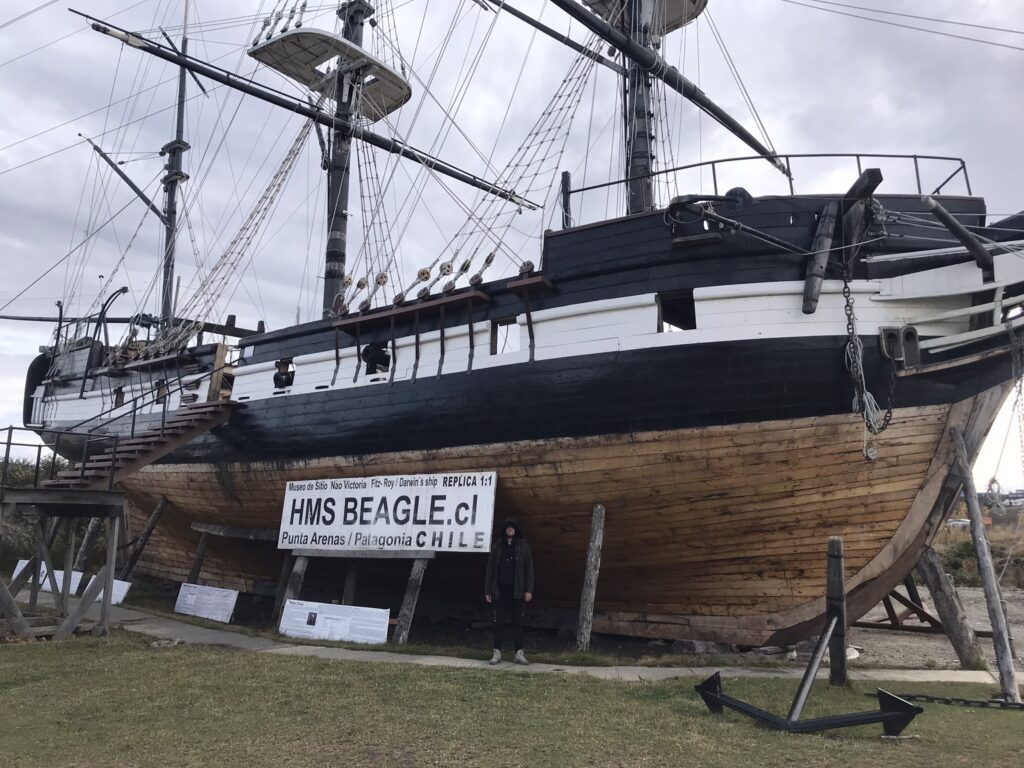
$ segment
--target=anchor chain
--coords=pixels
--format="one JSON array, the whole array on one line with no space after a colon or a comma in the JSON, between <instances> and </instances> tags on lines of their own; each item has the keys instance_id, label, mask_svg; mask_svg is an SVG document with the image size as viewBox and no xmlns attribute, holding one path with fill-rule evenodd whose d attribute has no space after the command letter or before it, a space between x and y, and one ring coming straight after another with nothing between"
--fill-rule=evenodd
<instances>
[{"instance_id":1,"label":"anchor chain","mask_svg":"<svg viewBox=\"0 0 1024 768\"><path fill-rule=\"evenodd\" d=\"M847 322L846 364L851 376L854 392L852 411L862 415L866 431L864 453L866 458L873 461L877 456L877 450L873 438L886 430L892 421L895 399L896 375L896 361L890 354L890 371L888 393L888 400L883 414L875 399L867 389L863 365L863 346L857 333L854 303L850 286L851 274L849 262L844 260L842 275L843 285L842 293L845 304L844 310Z\"/></svg>"},{"instance_id":2,"label":"anchor chain","mask_svg":"<svg viewBox=\"0 0 1024 768\"><path fill-rule=\"evenodd\" d=\"M1024 711L1024 703L1011 702L1001 699L969 699L961 697L947 697L923 694L899 693L894 695L907 701L981 708L1020 710Z\"/></svg>"}]
</instances>

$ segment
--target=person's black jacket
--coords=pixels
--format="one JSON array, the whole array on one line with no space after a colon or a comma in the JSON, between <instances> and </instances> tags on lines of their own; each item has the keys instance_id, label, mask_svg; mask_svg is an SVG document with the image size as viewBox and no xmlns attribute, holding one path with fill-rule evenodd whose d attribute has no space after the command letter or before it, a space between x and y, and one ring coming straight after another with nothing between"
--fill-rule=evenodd
<instances>
[{"instance_id":1,"label":"person's black jacket","mask_svg":"<svg viewBox=\"0 0 1024 768\"><path fill-rule=\"evenodd\" d=\"M505 541L505 529L510 524L515 528L516 533L512 543L516 548L516 566L513 589L513 598L522 600L525 592L534 592L534 570L530 546L522 537L519 527L514 521L506 521L502 526L501 530L491 549L488 561L485 582L485 594L495 599L499 594L498 569L498 560Z\"/></svg>"}]
</instances>

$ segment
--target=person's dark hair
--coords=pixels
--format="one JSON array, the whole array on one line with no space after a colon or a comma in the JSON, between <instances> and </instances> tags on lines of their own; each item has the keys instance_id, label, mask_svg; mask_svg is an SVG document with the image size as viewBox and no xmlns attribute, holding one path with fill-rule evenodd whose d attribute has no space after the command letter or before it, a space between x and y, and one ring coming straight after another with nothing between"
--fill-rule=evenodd
<instances>
[{"instance_id":1,"label":"person's dark hair","mask_svg":"<svg viewBox=\"0 0 1024 768\"><path fill-rule=\"evenodd\" d=\"M499 536L504 536L505 532L508 527L511 527L515 529L515 538L523 538L522 531L517 521L512 518L506 518L501 525Z\"/></svg>"}]
</instances>

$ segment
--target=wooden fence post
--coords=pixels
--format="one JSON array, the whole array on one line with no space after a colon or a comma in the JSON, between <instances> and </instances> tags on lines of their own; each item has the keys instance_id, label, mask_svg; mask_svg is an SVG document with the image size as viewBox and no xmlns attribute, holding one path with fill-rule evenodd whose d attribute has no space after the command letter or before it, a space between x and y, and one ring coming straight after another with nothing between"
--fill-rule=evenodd
<instances>
[{"instance_id":1,"label":"wooden fence post","mask_svg":"<svg viewBox=\"0 0 1024 768\"><path fill-rule=\"evenodd\" d=\"M1022 702L1016 680L1013 656L1009 640L1009 633L1005 615L1001 606L999 585L986 535L967 451L961 432L955 428L951 430L955 452L957 469L961 477L969 514L971 531L978 563L978 570L982 580L990 620L992 625L993 641L1002 692L1006 701L1016 703Z\"/></svg>"},{"instance_id":2,"label":"wooden fence post","mask_svg":"<svg viewBox=\"0 0 1024 768\"><path fill-rule=\"evenodd\" d=\"M963 606L955 587L945 572L938 554L930 546L925 548L917 565L916 570L922 580L927 585L944 630L959 659L962 669L986 669L987 665L980 644L974 631L967 619Z\"/></svg>"},{"instance_id":3,"label":"wooden fence post","mask_svg":"<svg viewBox=\"0 0 1024 768\"><path fill-rule=\"evenodd\" d=\"M581 597L576 637L576 651L583 652L589 650L593 621L594 604L600 567L606 509L602 504L596 504L593 508L591 530Z\"/></svg>"},{"instance_id":4,"label":"wooden fence post","mask_svg":"<svg viewBox=\"0 0 1024 768\"><path fill-rule=\"evenodd\" d=\"M842 538L833 536L828 538L827 557L826 612L827 620L833 616L837 618L836 626L829 643L830 669L830 685L846 685L848 681L846 652L847 642L847 624L846 601L844 578L844 558Z\"/></svg>"}]
</instances>

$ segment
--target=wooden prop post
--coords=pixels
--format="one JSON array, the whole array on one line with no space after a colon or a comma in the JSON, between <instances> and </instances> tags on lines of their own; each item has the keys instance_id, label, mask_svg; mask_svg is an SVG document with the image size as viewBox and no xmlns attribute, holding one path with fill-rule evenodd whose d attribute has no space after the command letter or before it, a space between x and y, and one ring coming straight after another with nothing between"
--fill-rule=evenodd
<instances>
[{"instance_id":1,"label":"wooden prop post","mask_svg":"<svg viewBox=\"0 0 1024 768\"><path fill-rule=\"evenodd\" d=\"M593 506L591 532L588 548L583 587L581 596L576 637L576 651L583 652L589 650L593 621L594 604L600 567L606 509L601 503Z\"/></svg>"},{"instance_id":2,"label":"wooden prop post","mask_svg":"<svg viewBox=\"0 0 1024 768\"><path fill-rule=\"evenodd\" d=\"M306 569L309 561L309 557L301 555L295 557L285 590L283 603L289 600L296 600L300 598L301 591Z\"/></svg>"},{"instance_id":3,"label":"wooden prop post","mask_svg":"<svg viewBox=\"0 0 1024 768\"><path fill-rule=\"evenodd\" d=\"M1006 702L1021 703L1020 692L1017 685L1006 617L1001 606L999 586L984 528L980 507L965 443L959 430L952 429L957 469L961 477L969 514L971 531L978 563L978 570L982 580L993 633L993 641L1002 692Z\"/></svg>"},{"instance_id":4,"label":"wooden prop post","mask_svg":"<svg viewBox=\"0 0 1024 768\"><path fill-rule=\"evenodd\" d=\"M91 518L85 533L74 563L74 570L85 572L88 565L89 560L96 538L98 535L103 521L102 517L97 516Z\"/></svg>"},{"instance_id":5,"label":"wooden prop post","mask_svg":"<svg viewBox=\"0 0 1024 768\"><path fill-rule=\"evenodd\" d=\"M966 616L961 600L952 582L944 571L940 558L931 547L926 547L915 569L928 588L945 632L958 656L962 669L983 669L987 667L980 643Z\"/></svg>"},{"instance_id":6,"label":"wooden prop post","mask_svg":"<svg viewBox=\"0 0 1024 768\"><path fill-rule=\"evenodd\" d=\"M827 551L826 617L826 621L836 618L835 628L832 634L829 644L830 670L830 685L846 685L848 681L846 652L847 642L847 623L846 600L844 580L844 558L842 537L829 537Z\"/></svg>"},{"instance_id":7,"label":"wooden prop post","mask_svg":"<svg viewBox=\"0 0 1024 768\"><path fill-rule=\"evenodd\" d=\"M201 533L191 568L187 578L187 583L192 584L198 584L202 569L202 566L208 546L210 536L209 532L204 531Z\"/></svg>"},{"instance_id":8,"label":"wooden prop post","mask_svg":"<svg viewBox=\"0 0 1024 768\"><path fill-rule=\"evenodd\" d=\"M412 621L424 575L429 560L425 558L418 558L413 561L407 586L399 614L393 638L398 645L403 645L407 643Z\"/></svg>"},{"instance_id":9,"label":"wooden prop post","mask_svg":"<svg viewBox=\"0 0 1024 768\"><path fill-rule=\"evenodd\" d=\"M168 503L167 499L162 496L149 518L143 530L136 541L126 562L119 575L119 580L127 580L138 561L152 534L156 526L161 515Z\"/></svg>"}]
</instances>

